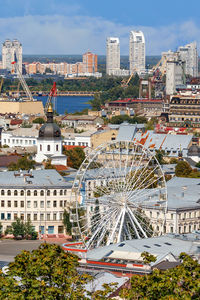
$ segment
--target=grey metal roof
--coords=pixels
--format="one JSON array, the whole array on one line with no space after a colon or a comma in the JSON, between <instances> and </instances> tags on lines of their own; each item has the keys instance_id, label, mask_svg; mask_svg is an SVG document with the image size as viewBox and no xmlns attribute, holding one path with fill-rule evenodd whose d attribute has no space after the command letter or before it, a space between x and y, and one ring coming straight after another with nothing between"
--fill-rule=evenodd
<instances>
[{"instance_id":1,"label":"grey metal roof","mask_svg":"<svg viewBox=\"0 0 200 300\"><path fill-rule=\"evenodd\" d=\"M189 239L186 239L187 235L169 235L157 237L142 239L136 239L124 241L120 243L112 244L108 246L101 247L91 250L87 252L87 259L95 260L99 260L105 257L109 257L112 250L112 257L119 255L121 258L124 253L124 258L126 261L128 253L132 253L132 255L146 251L158 257L170 253L176 257L178 257L181 252L185 252L189 254L200 254L200 232L193 234L193 239L191 233ZM138 257L138 255L135 256Z\"/></svg>"},{"instance_id":2,"label":"grey metal roof","mask_svg":"<svg viewBox=\"0 0 200 300\"><path fill-rule=\"evenodd\" d=\"M67 183L63 177L55 170L54 169L50 170L34 170L29 173L30 175L32 172L32 177L28 176L23 176L23 174L28 174L28 171L18 172L12 171L4 172L0 172L0 187L3 188L12 188L16 186L16 188L24 187L28 188L39 187L45 188L43 187L62 187L67 188L71 187L71 184ZM25 181L25 177L27 178L27 181ZM19 174L17 175L15 177L15 174ZM29 181L30 183L26 182Z\"/></svg>"}]
</instances>

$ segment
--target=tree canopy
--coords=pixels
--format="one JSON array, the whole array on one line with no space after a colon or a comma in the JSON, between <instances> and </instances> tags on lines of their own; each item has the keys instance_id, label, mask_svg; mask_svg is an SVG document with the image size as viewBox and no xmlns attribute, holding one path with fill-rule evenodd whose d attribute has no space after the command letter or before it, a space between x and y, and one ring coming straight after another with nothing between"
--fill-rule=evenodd
<instances>
[{"instance_id":1,"label":"tree canopy","mask_svg":"<svg viewBox=\"0 0 200 300\"><path fill-rule=\"evenodd\" d=\"M80 147L76 147L69 150L65 150L64 148L63 155L64 153L67 157L67 164L68 166L73 168L78 169L84 160L85 159L85 155L84 150Z\"/></svg>"},{"instance_id":2,"label":"tree canopy","mask_svg":"<svg viewBox=\"0 0 200 300\"><path fill-rule=\"evenodd\" d=\"M183 253L179 256L182 261L181 265L180 265L175 268L169 269L165 271L154 269L152 274L142 276L138 275L134 275L131 279L131 288L122 291L120 296L124 299L150 300L167 299L179 300L184 299L199 299L200 291L200 266L197 261L192 259L189 255Z\"/></svg>"},{"instance_id":3,"label":"tree canopy","mask_svg":"<svg viewBox=\"0 0 200 300\"><path fill-rule=\"evenodd\" d=\"M11 171L23 170L35 169L35 164L37 163L33 160L28 159L26 155L25 157L20 158L17 162L18 163L10 163L8 167L8 170Z\"/></svg>"}]
</instances>

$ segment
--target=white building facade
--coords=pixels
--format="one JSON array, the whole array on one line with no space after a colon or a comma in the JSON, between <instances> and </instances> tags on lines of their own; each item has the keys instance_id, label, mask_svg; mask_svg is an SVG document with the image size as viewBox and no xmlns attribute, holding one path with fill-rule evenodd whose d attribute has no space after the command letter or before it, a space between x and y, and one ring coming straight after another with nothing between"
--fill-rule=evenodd
<instances>
[{"instance_id":1,"label":"white building facade","mask_svg":"<svg viewBox=\"0 0 200 300\"><path fill-rule=\"evenodd\" d=\"M113 37L109 37L108 39L107 37L106 48L106 74L109 75L116 75L117 71L118 73L120 69L120 45L119 38Z\"/></svg>"},{"instance_id":2,"label":"white building facade","mask_svg":"<svg viewBox=\"0 0 200 300\"><path fill-rule=\"evenodd\" d=\"M140 74L144 72L145 72L145 40L144 35L142 31L132 31L130 32L129 49L129 55L130 73L136 73Z\"/></svg>"},{"instance_id":3,"label":"white building facade","mask_svg":"<svg viewBox=\"0 0 200 300\"><path fill-rule=\"evenodd\" d=\"M166 94L169 95L173 95L176 91L176 86L178 85L182 85L184 82L185 64L186 63L181 60L177 60L176 59L172 60L168 60L166 64Z\"/></svg>"},{"instance_id":4,"label":"white building facade","mask_svg":"<svg viewBox=\"0 0 200 300\"><path fill-rule=\"evenodd\" d=\"M17 58L17 62L20 72L22 72L22 44L16 39L12 41L11 40L7 40L3 43L2 48L2 59L3 69L6 69L10 71L13 71L13 67L12 62L16 60Z\"/></svg>"},{"instance_id":5,"label":"white building facade","mask_svg":"<svg viewBox=\"0 0 200 300\"><path fill-rule=\"evenodd\" d=\"M191 75L193 77L197 77L198 75L198 56L197 45L196 41L191 43L184 46L179 47L178 50L180 56L180 60L185 61L185 72L187 75Z\"/></svg>"},{"instance_id":6,"label":"white building facade","mask_svg":"<svg viewBox=\"0 0 200 300\"><path fill-rule=\"evenodd\" d=\"M59 173L55 170L32 170L34 171L12 172L0 172L0 193L1 197L0 204L0 221L3 226L3 232L18 218L24 221L30 220L35 230L43 235L46 234L64 234L65 230L63 224L63 215L64 209L69 210L71 190L71 184L67 183Z\"/></svg>"}]
</instances>

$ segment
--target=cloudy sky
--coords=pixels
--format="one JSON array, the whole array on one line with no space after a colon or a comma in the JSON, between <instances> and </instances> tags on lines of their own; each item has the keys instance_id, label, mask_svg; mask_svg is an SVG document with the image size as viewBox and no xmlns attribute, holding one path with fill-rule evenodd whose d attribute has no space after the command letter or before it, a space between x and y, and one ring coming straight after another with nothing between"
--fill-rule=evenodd
<instances>
[{"instance_id":1,"label":"cloudy sky","mask_svg":"<svg viewBox=\"0 0 200 300\"><path fill-rule=\"evenodd\" d=\"M147 55L158 55L163 51L170 49L174 50L179 46L190 42L196 40L200 47L200 0L141 0L143 1L135 0L0 0L0 40L1 44L7 38L11 39L16 38L20 40L23 46L23 50L24 54L81 54L86 51L90 50L99 54L105 54L105 45L106 37L112 36L116 36L120 38L121 50L122 55L128 55L128 43L130 30L141 30L145 33Z\"/></svg>"}]
</instances>

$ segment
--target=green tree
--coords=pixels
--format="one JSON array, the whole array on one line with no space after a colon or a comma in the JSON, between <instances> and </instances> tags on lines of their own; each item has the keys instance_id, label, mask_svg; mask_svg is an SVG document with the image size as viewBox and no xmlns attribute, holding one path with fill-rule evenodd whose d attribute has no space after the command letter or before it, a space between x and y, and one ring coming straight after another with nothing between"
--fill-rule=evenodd
<instances>
[{"instance_id":1,"label":"green tree","mask_svg":"<svg viewBox=\"0 0 200 300\"><path fill-rule=\"evenodd\" d=\"M63 225L65 226L66 230L66 231L70 236L72 233L72 223L70 221L70 213L66 211L66 210L65 208L63 215Z\"/></svg>"},{"instance_id":2,"label":"green tree","mask_svg":"<svg viewBox=\"0 0 200 300\"><path fill-rule=\"evenodd\" d=\"M68 150L64 150L63 153L67 156L67 160L68 166L73 168L78 169L84 160L85 158L85 154L84 150L80 147L75 147L75 148Z\"/></svg>"},{"instance_id":3,"label":"green tree","mask_svg":"<svg viewBox=\"0 0 200 300\"><path fill-rule=\"evenodd\" d=\"M146 264L150 264L151 262L155 262L156 261L156 257L155 256L151 254L146 251L144 251L143 253L142 251L141 257L143 258L143 262Z\"/></svg>"},{"instance_id":4,"label":"green tree","mask_svg":"<svg viewBox=\"0 0 200 300\"><path fill-rule=\"evenodd\" d=\"M195 166L198 168L200 168L200 162L198 162L198 164L197 162Z\"/></svg>"},{"instance_id":5,"label":"green tree","mask_svg":"<svg viewBox=\"0 0 200 300\"><path fill-rule=\"evenodd\" d=\"M75 299L86 299L84 285L92 278L85 274L80 274L77 272L78 262L78 258L75 254L65 253L59 245L51 244L41 244L38 249L34 250L31 252L27 251L23 251L15 257L15 261L9 264L9 270L6 277L1 275L2 279L4 280L4 284L1 288L0 293L0 299ZM11 280L13 284L10 284Z\"/></svg>"},{"instance_id":6,"label":"green tree","mask_svg":"<svg viewBox=\"0 0 200 300\"><path fill-rule=\"evenodd\" d=\"M166 163L163 157L164 157L165 153L165 151L163 150L156 150L156 155L155 155L157 159L160 164L165 164Z\"/></svg>"},{"instance_id":7,"label":"green tree","mask_svg":"<svg viewBox=\"0 0 200 300\"><path fill-rule=\"evenodd\" d=\"M32 123L40 124L44 124L45 122L44 118L40 117L37 118L32 121Z\"/></svg>"},{"instance_id":8,"label":"green tree","mask_svg":"<svg viewBox=\"0 0 200 300\"><path fill-rule=\"evenodd\" d=\"M142 276L136 275L132 277L130 283L132 288L122 290L121 294L120 296L124 299L152 300L163 299L175 299L179 300L186 299L199 299L200 291L200 286L199 282L200 274L200 266L197 261L192 259L189 255L183 253L179 256L182 261L181 265L180 265L175 268L169 269L165 271L159 270L157 269L153 270L152 274Z\"/></svg>"},{"instance_id":9,"label":"green tree","mask_svg":"<svg viewBox=\"0 0 200 300\"><path fill-rule=\"evenodd\" d=\"M22 170L26 170L35 169L35 164L37 163L33 160L28 159L26 155L25 157L20 158L17 163L10 163L8 167L8 170L11 171L16 171L21 169Z\"/></svg>"},{"instance_id":10,"label":"green tree","mask_svg":"<svg viewBox=\"0 0 200 300\"><path fill-rule=\"evenodd\" d=\"M53 166L50 159L48 159L45 164L45 169L55 169L55 168L54 164Z\"/></svg>"},{"instance_id":11,"label":"green tree","mask_svg":"<svg viewBox=\"0 0 200 300\"><path fill-rule=\"evenodd\" d=\"M3 227L0 221L0 238L2 234L2 232Z\"/></svg>"},{"instance_id":12,"label":"green tree","mask_svg":"<svg viewBox=\"0 0 200 300\"><path fill-rule=\"evenodd\" d=\"M176 166L175 169L175 175L178 177L187 177L192 173L192 169L188 162L184 161L179 161Z\"/></svg>"},{"instance_id":13,"label":"green tree","mask_svg":"<svg viewBox=\"0 0 200 300\"><path fill-rule=\"evenodd\" d=\"M23 239L25 236L25 226L23 222L23 221L18 218L17 217L16 221L11 224L10 234L11 233L13 234L15 238L19 238L19 237Z\"/></svg>"}]
</instances>

